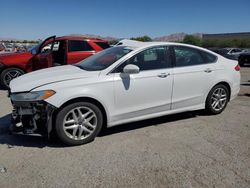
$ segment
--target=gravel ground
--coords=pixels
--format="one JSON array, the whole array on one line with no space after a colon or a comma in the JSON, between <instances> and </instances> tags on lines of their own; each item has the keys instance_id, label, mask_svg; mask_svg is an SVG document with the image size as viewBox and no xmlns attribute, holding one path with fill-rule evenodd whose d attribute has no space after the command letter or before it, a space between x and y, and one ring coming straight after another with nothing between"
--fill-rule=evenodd
<instances>
[{"instance_id":1,"label":"gravel ground","mask_svg":"<svg viewBox=\"0 0 250 188\"><path fill-rule=\"evenodd\" d=\"M208 116L200 112L191 112L178 114L120 126L105 130L90 144L74 147L63 147L60 143L52 142L47 142L44 138L31 136L9 135L7 129L10 119L11 106L4 90L0 92L0 187L120 187L250 187L250 67L241 68L242 82L241 91L238 97L230 103L222 114L214 116Z\"/></svg>"}]
</instances>

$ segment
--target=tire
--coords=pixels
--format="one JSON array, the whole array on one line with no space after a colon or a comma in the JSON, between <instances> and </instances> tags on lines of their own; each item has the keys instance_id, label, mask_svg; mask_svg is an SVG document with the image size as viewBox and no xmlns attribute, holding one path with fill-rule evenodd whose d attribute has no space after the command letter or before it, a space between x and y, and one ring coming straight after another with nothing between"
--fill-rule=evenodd
<instances>
[{"instance_id":1,"label":"tire","mask_svg":"<svg viewBox=\"0 0 250 188\"><path fill-rule=\"evenodd\" d=\"M8 68L4 69L1 73L0 78L0 82L4 89L8 89L9 88L9 84L12 79L13 81L13 79L18 77L26 73L22 70L18 68Z\"/></svg>"},{"instance_id":2,"label":"tire","mask_svg":"<svg viewBox=\"0 0 250 188\"><path fill-rule=\"evenodd\" d=\"M103 115L100 109L94 104L87 102L76 102L65 107L61 110L59 112L57 115L56 119L55 130L58 137L64 144L72 146L75 145L80 145L88 143L94 140L95 138L99 133L102 127L103 123Z\"/></svg>"},{"instance_id":3,"label":"tire","mask_svg":"<svg viewBox=\"0 0 250 188\"><path fill-rule=\"evenodd\" d=\"M206 111L210 114L220 114L225 109L230 98L228 89L225 85L221 84L214 86L209 93L206 100Z\"/></svg>"}]
</instances>

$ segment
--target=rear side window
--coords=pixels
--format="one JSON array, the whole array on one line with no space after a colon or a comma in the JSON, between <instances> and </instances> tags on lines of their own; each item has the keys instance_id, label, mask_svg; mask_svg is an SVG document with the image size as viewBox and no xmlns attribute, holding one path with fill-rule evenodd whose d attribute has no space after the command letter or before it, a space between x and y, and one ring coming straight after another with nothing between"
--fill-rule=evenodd
<instances>
[{"instance_id":1,"label":"rear side window","mask_svg":"<svg viewBox=\"0 0 250 188\"><path fill-rule=\"evenodd\" d=\"M204 51L200 51L201 54L204 60L204 63L212 63L216 61L217 57L214 55L210 53L208 53Z\"/></svg>"},{"instance_id":2,"label":"rear side window","mask_svg":"<svg viewBox=\"0 0 250 188\"><path fill-rule=\"evenodd\" d=\"M84 51L91 51L95 50L87 43L89 42L78 40L69 40L68 47L69 52Z\"/></svg>"},{"instance_id":3,"label":"rear side window","mask_svg":"<svg viewBox=\"0 0 250 188\"><path fill-rule=\"evenodd\" d=\"M195 65L199 65L213 62L216 60L216 56L200 50L188 47L180 46L175 46L174 49L176 59L175 64L176 67L189 66Z\"/></svg>"},{"instance_id":4,"label":"rear side window","mask_svg":"<svg viewBox=\"0 0 250 188\"><path fill-rule=\"evenodd\" d=\"M110 45L106 42L95 42L95 44L96 44L102 48L102 49L106 49L110 47Z\"/></svg>"}]
</instances>

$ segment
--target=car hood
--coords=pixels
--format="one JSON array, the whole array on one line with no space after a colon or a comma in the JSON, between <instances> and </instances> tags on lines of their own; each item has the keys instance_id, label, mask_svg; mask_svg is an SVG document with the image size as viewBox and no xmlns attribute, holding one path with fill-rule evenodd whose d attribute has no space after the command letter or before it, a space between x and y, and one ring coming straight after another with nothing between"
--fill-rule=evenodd
<instances>
[{"instance_id":1,"label":"car hood","mask_svg":"<svg viewBox=\"0 0 250 188\"><path fill-rule=\"evenodd\" d=\"M8 53L0 54L0 62L8 66L9 65L22 63L26 63L30 60L29 59L33 57L31 53L29 52L24 52L22 53Z\"/></svg>"},{"instance_id":2,"label":"car hood","mask_svg":"<svg viewBox=\"0 0 250 188\"><path fill-rule=\"evenodd\" d=\"M98 76L100 72L101 71L86 71L72 65L67 65L65 66L61 66L50 68L44 69L26 74L15 79L10 82L10 88L12 93L17 92L26 92L34 89L35 88L49 84L57 82L61 82L66 80L70 80Z\"/></svg>"},{"instance_id":3,"label":"car hood","mask_svg":"<svg viewBox=\"0 0 250 188\"><path fill-rule=\"evenodd\" d=\"M14 53L12 52L10 53L6 53L0 54L0 61L6 62L6 61L14 59L16 60L18 58L26 58L28 59L33 56L32 55L30 52Z\"/></svg>"}]
</instances>

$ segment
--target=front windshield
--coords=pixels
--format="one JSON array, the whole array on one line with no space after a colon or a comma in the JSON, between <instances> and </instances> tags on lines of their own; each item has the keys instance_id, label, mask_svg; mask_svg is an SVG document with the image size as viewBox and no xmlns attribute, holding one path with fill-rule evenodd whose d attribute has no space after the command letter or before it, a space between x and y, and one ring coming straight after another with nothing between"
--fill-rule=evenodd
<instances>
[{"instance_id":1,"label":"front windshield","mask_svg":"<svg viewBox=\"0 0 250 188\"><path fill-rule=\"evenodd\" d=\"M123 46L119 46L117 47L113 47L102 51L76 64L76 66L82 69L89 71L94 71L103 70L110 66L111 65L119 59L127 54L133 50L128 48L128 47Z\"/></svg>"}]
</instances>

